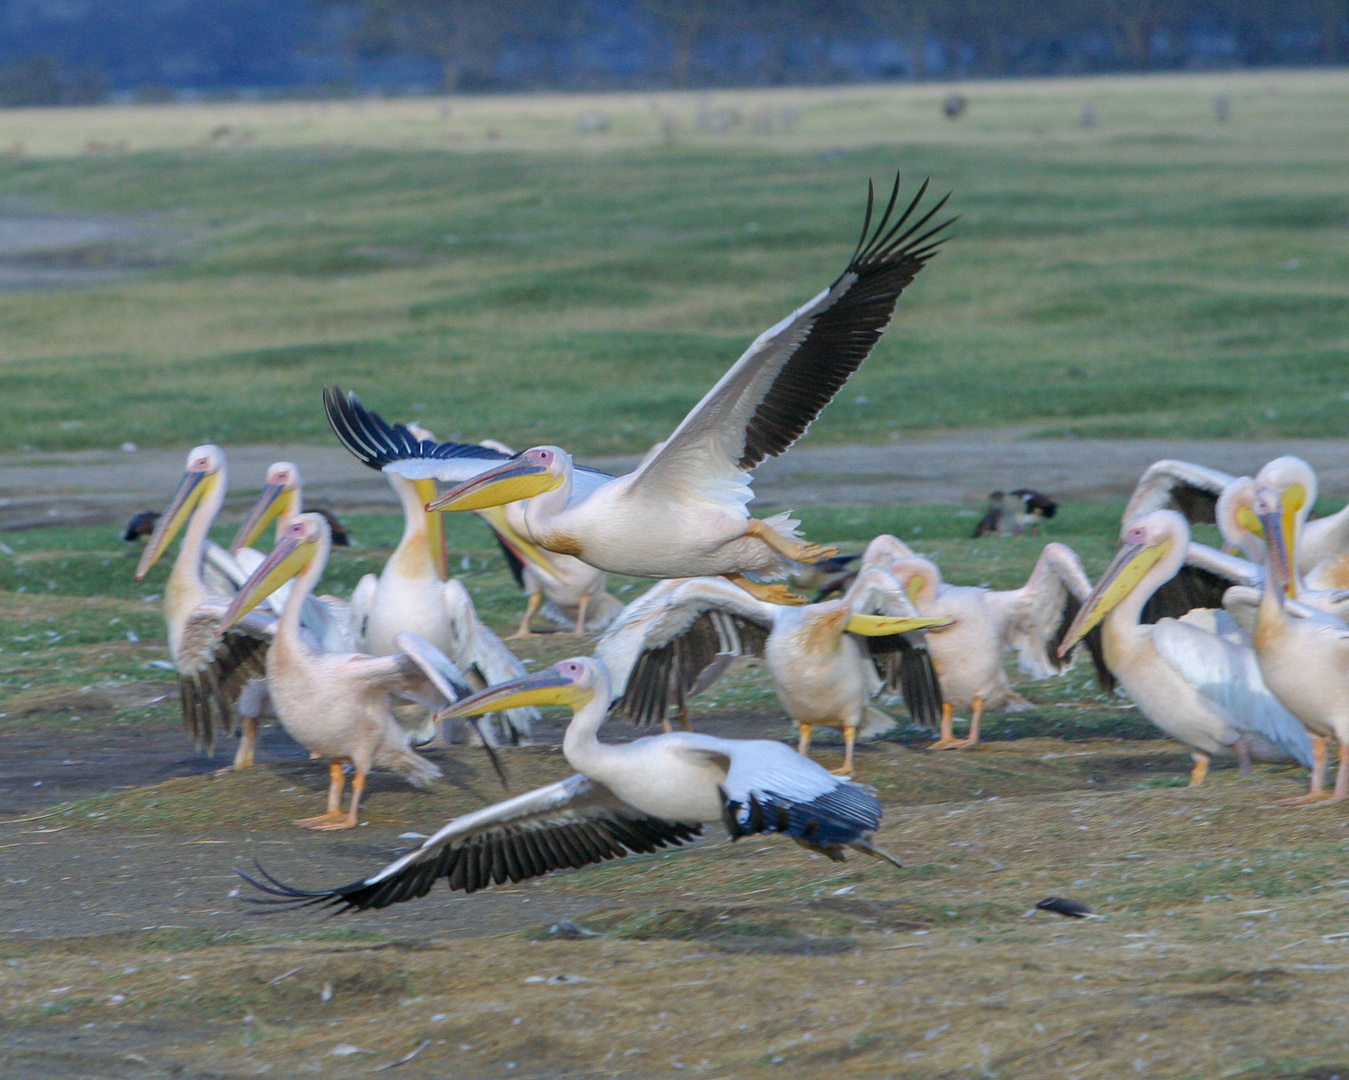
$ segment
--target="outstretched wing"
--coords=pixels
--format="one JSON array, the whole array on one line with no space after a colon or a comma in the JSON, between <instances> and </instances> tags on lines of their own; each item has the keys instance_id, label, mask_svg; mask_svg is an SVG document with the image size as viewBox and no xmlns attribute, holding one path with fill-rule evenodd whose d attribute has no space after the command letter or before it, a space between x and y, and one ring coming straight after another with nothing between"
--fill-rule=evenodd
<instances>
[{"instance_id":1,"label":"outstretched wing","mask_svg":"<svg viewBox=\"0 0 1349 1080\"><path fill-rule=\"evenodd\" d=\"M993 591L988 594L988 601L1003 612L1006 628L1006 643L1017 650L1020 670L1033 678L1047 678L1061 673L1072 664L1073 651L1060 659L1056 651L1082 604L1091 593L1092 587L1079 558L1072 549L1061 543L1050 543L1045 546L1026 584L1018 590Z\"/></svg>"},{"instance_id":2,"label":"outstretched wing","mask_svg":"<svg viewBox=\"0 0 1349 1080\"><path fill-rule=\"evenodd\" d=\"M1199 608L1221 608L1225 591L1234 586L1260 586L1265 578L1263 568L1242 558L1224 553L1193 540L1187 549L1186 560L1175 576L1161 585L1145 605L1140 616L1142 623L1155 623L1166 617L1178 618L1187 612Z\"/></svg>"},{"instance_id":3,"label":"outstretched wing","mask_svg":"<svg viewBox=\"0 0 1349 1080\"><path fill-rule=\"evenodd\" d=\"M603 786L579 774L453 820L417 848L368 878L329 890L307 891L284 885L265 873L266 884L243 875L249 882L277 899L253 902L300 906L335 906L343 910L379 908L425 896L438 878L445 878L450 889L470 893L486 887L538 877L555 870L580 867L690 842L701 836L701 824L668 821L638 812Z\"/></svg>"},{"instance_id":4,"label":"outstretched wing","mask_svg":"<svg viewBox=\"0 0 1349 1080\"><path fill-rule=\"evenodd\" d=\"M493 447L475 443L437 442L419 438L405 425L388 423L375 412L364 407L355 394L331 385L324 390L324 406L331 426L345 447L370 468L392 472L410 480L433 479L457 485L515 456ZM613 477L601 471L575 464L573 474L573 501L582 498Z\"/></svg>"},{"instance_id":5,"label":"outstretched wing","mask_svg":"<svg viewBox=\"0 0 1349 1080\"><path fill-rule=\"evenodd\" d=\"M857 638L868 650L884 690L900 693L912 720L926 729L935 730L940 724L943 699L939 679L928 648L925 632L919 631L885 636L866 636ZM847 596L855 612L896 617L917 618L921 615L898 580L884 570L874 568L860 572Z\"/></svg>"},{"instance_id":6,"label":"outstretched wing","mask_svg":"<svg viewBox=\"0 0 1349 1080\"><path fill-rule=\"evenodd\" d=\"M871 229L874 193L869 187L867 213L858 247L843 274L827 289L760 336L685 418L673 434L644 461L633 484L696 492L743 483L743 474L793 444L869 354L890 321L900 294L938 249L937 233L951 223L927 224L946 202L945 197L919 216L917 206L927 189L926 181L905 210L891 222L900 185L897 174L890 200L875 229Z\"/></svg>"},{"instance_id":7,"label":"outstretched wing","mask_svg":"<svg viewBox=\"0 0 1349 1080\"><path fill-rule=\"evenodd\" d=\"M899 559L915 557L916 553L905 542L890 534L880 534L869 542L862 555L860 566L863 571L873 568L888 569L893 562Z\"/></svg>"},{"instance_id":8,"label":"outstretched wing","mask_svg":"<svg viewBox=\"0 0 1349 1080\"><path fill-rule=\"evenodd\" d=\"M198 605L189 615L180 638L175 662L179 673L180 696L185 726L200 750L213 751L218 727L228 730L234 726L234 707L245 685L251 680L265 678L265 657L275 629L275 618L254 610L221 635L218 630L229 601L211 599Z\"/></svg>"},{"instance_id":9,"label":"outstretched wing","mask_svg":"<svg viewBox=\"0 0 1349 1080\"><path fill-rule=\"evenodd\" d=\"M595 654L608 667L615 699L610 714L642 726L663 721L672 702L682 710L687 699L716 680L703 673L721 674L726 665L719 658L761 653L773 625L773 606L756 599L744 590L720 578L695 578L660 582L623 611L597 643Z\"/></svg>"},{"instance_id":10,"label":"outstretched wing","mask_svg":"<svg viewBox=\"0 0 1349 1080\"><path fill-rule=\"evenodd\" d=\"M1149 466L1140 478L1121 518L1126 525L1146 514L1159 509L1172 509L1180 512L1193 524L1214 524L1216 504L1224 488L1235 478L1225 472L1178 460L1160 460Z\"/></svg>"}]
</instances>

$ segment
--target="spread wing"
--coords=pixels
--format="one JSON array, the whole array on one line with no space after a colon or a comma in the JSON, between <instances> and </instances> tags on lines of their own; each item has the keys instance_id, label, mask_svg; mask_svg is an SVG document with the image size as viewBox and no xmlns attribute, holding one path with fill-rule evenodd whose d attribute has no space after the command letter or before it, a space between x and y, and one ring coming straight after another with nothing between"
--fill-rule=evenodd
<instances>
[{"instance_id":1,"label":"spread wing","mask_svg":"<svg viewBox=\"0 0 1349 1080\"><path fill-rule=\"evenodd\" d=\"M209 753L214 749L217 728L228 730L234 727L234 707L246 684L251 680L265 678L265 657L275 629L275 618L255 610L222 634L218 630L229 601L222 599L202 602L189 614L181 636L175 661L179 674L180 697L185 725L198 747Z\"/></svg>"},{"instance_id":2,"label":"spread wing","mask_svg":"<svg viewBox=\"0 0 1349 1080\"><path fill-rule=\"evenodd\" d=\"M698 491L744 484L744 474L768 457L779 455L795 442L869 354L890 321L900 295L942 243L935 235L951 222L927 226L946 201L945 197L919 216L916 209L927 189L926 181L905 210L891 223L900 184L898 175L888 204L875 228L871 229L874 193L870 188L865 222L856 251L844 272L830 287L757 338L737 362L684 419L668 440L648 456L636 474L633 486L652 485L675 490Z\"/></svg>"},{"instance_id":3,"label":"spread wing","mask_svg":"<svg viewBox=\"0 0 1349 1080\"><path fill-rule=\"evenodd\" d=\"M1073 652L1060 659L1056 651L1082 604L1091 593L1092 587L1079 558L1071 548L1059 543L1046 544L1025 586L1017 590L993 591L988 594L987 600L1003 613L1006 629L1006 643L1017 650L1019 669L1033 678L1047 678L1061 673L1071 665Z\"/></svg>"},{"instance_id":4,"label":"spread wing","mask_svg":"<svg viewBox=\"0 0 1349 1080\"><path fill-rule=\"evenodd\" d=\"M1122 520L1127 524L1150 512L1161 509L1172 509L1180 512L1193 524L1212 524L1216 522L1215 507L1223 489L1235 478L1229 474L1192 463L1175 460L1160 460L1149 466L1142 475L1126 507Z\"/></svg>"},{"instance_id":5,"label":"spread wing","mask_svg":"<svg viewBox=\"0 0 1349 1080\"><path fill-rule=\"evenodd\" d=\"M1155 623L1166 617L1178 618L1194 608L1222 608L1224 592L1235 585L1256 587L1263 583L1265 573L1262 567L1236 556L1232 556L1192 540L1187 550L1186 562L1174 577L1162 585L1146 603L1140 616L1142 623Z\"/></svg>"},{"instance_id":6,"label":"spread wing","mask_svg":"<svg viewBox=\"0 0 1349 1080\"><path fill-rule=\"evenodd\" d=\"M861 570L875 568L888 569L893 562L899 559L914 557L916 553L901 540L891 534L880 534L869 542L861 558Z\"/></svg>"},{"instance_id":7,"label":"spread wing","mask_svg":"<svg viewBox=\"0 0 1349 1080\"><path fill-rule=\"evenodd\" d=\"M711 683L727 666L721 658L749 654L760 655L773 625L773 606L756 599L744 590L720 578L695 578L660 582L623 611L597 643L595 654L609 669L615 700L610 713L640 726L664 721L671 701L682 710L688 699Z\"/></svg>"},{"instance_id":8,"label":"spread wing","mask_svg":"<svg viewBox=\"0 0 1349 1080\"><path fill-rule=\"evenodd\" d=\"M892 693L899 692L912 720L927 729L935 730L941 722L942 693L938 676L927 645L926 634L919 631L885 636L858 636L857 640L867 648L883 688ZM850 589L847 597L854 612L895 617L922 617L900 582L884 570L870 569L860 573Z\"/></svg>"},{"instance_id":9,"label":"spread wing","mask_svg":"<svg viewBox=\"0 0 1349 1080\"><path fill-rule=\"evenodd\" d=\"M344 446L368 467L395 473L409 480L432 479L454 484L462 483L514 456L494 447L475 443L437 442L418 438L405 424L391 424L363 405L354 393L343 393L336 385L324 389L324 404L330 424ZM572 501L579 500L612 478L611 474L575 464L573 471Z\"/></svg>"},{"instance_id":10,"label":"spread wing","mask_svg":"<svg viewBox=\"0 0 1349 1080\"><path fill-rule=\"evenodd\" d=\"M1199 693L1222 710L1239 730L1263 738L1289 757L1308 767L1312 764L1311 740L1306 728L1277 700L1264 684L1254 651L1177 620L1165 620L1154 627L1152 639L1161 656Z\"/></svg>"},{"instance_id":11,"label":"spread wing","mask_svg":"<svg viewBox=\"0 0 1349 1080\"><path fill-rule=\"evenodd\" d=\"M451 890L470 893L486 887L538 877L556 870L586 866L634 854L690 843L701 835L701 825L670 821L643 814L619 799L609 789L579 774L458 818L447 824L420 846L369 877L335 889L307 891L284 885L265 873L266 884L243 875L250 883L277 899L254 902L299 906L335 906L342 910L379 908L425 896L441 877Z\"/></svg>"}]
</instances>

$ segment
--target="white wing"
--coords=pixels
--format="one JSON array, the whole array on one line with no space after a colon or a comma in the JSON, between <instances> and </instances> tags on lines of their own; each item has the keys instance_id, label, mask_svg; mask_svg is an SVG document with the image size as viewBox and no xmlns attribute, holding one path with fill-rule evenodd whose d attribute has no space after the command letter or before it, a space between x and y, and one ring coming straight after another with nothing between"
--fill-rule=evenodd
<instances>
[{"instance_id":1,"label":"white wing","mask_svg":"<svg viewBox=\"0 0 1349 1080\"><path fill-rule=\"evenodd\" d=\"M901 540L889 534L881 534L869 542L861 558L860 566L862 570L873 568L888 569L891 564L898 559L914 557L916 553Z\"/></svg>"},{"instance_id":2,"label":"white wing","mask_svg":"<svg viewBox=\"0 0 1349 1080\"><path fill-rule=\"evenodd\" d=\"M595 655L609 669L614 698L613 713L640 725L664 721L671 700L682 707L685 700L712 680L699 678L721 657L760 653L774 623L775 605L765 603L722 578L693 578L662 581L631 604L617 618L596 644Z\"/></svg>"},{"instance_id":3,"label":"white wing","mask_svg":"<svg viewBox=\"0 0 1349 1080\"><path fill-rule=\"evenodd\" d=\"M221 620L229 604L228 600L221 598L204 601L189 613L178 642L178 651L174 659L178 670L181 701L185 725L199 747L213 749L217 728L231 729L234 725L234 708L246 684L253 680L265 678L265 657L275 629L275 620L271 615L258 611L251 612L223 634L219 629Z\"/></svg>"},{"instance_id":4,"label":"white wing","mask_svg":"<svg viewBox=\"0 0 1349 1080\"><path fill-rule=\"evenodd\" d=\"M1126 507L1122 521L1127 524L1150 512L1161 509L1179 510L1191 523L1214 523L1216 503L1224 488L1235 478L1229 474L1192 463L1175 460L1160 460L1149 466L1142 475Z\"/></svg>"},{"instance_id":5,"label":"white wing","mask_svg":"<svg viewBox=\"0 0 1349 1080\"><path fill-rule=\"evenodd\" d=\"M457 579L451 579L442 585L442 596L455 636L454 660L466 674L476 674L486 688L527 674L525 667L495 633L482 622L463 583ZM505 709L501 715L505 717L514 740L531 735L533 724L541 720L541 713L534 707Z\"/></svg>"},{"instance_id":6,"label":"white wing","mask_svg":"<svg viewBox=\"0 0 1349 1080\"><path fill-rule=\"evenodd\" d=\"M366 652L367 627L369 615L378 591L378 577L373 573L363 575L352 593L350 601L350 628L353 652Z\"/></svg>"},{"instance_id":7,"label":"white wing","mask_svg":"<svg viewBox=\"0 0 1349 1080\"><path fill-rule=\"evenodd\" d=\"M1017 650L1019 670L1034 678L1046 678L1061 673L1072 665L1072 653L1061 659L1055 654L1058 644L1092 589L1080 559L1072 549L1060 543L1050 543L1045 546L1026 584L1018 590L990 591L985 599L1003 616L1004 643Z\"/></svg>"},{"instance_id":8,"label":"white wing","mask_svg":"<svg viewBox=\"0 0 1349 1080\"><path fill-rule=\"evenodd\" d=\"M926 183L894 223L890 223L900 183L897 176L890 202L870 237L871 199L859 245L843 274L826 290L761 335L677 427L672 435L650 453L634 475L633 486L748 503L747 473L766 458L780 454L796 441L865 359L889 323L900 294L933 255L940 241L934 235L950 222L928 229L928 222L946 201L942 199L911 223Z\"/></svg>"},{"instance_id":9,"label":"white wing","mask_svg":"<svg viewBox=\"0 0 1349 1080\"><path fill-rule=\"evenodd\" d=\"M1199 693L1220 708L1240 731L1261 737L1291 758L1310 768L1312 758L1311 741L1306 729L1273 695L1264 684L1254 651L1219 638L1191 625L1168 619L1157 624L1153 632L1153 641L1162 657Z\"/></svg>"},{"instance_id":10,"label":"white wing","mask_svg":"<svg viewBox=\"0 0 1349 1080\"><path fill-rule=\"evenodd\" d=\"M268 876L268 885L247 879L283 904L339 906L344 909L380 908L426 895L441 877L451 890L473 892L488 886L527 880L556 870L586 866L635 853L644 853L691 842L701 835L701 824L673 822L643 814L621 800L606 787L579 774L452 820L417 848L366 879L331 890L310 892L285 886Z\"/></svg>"}]
</instances>

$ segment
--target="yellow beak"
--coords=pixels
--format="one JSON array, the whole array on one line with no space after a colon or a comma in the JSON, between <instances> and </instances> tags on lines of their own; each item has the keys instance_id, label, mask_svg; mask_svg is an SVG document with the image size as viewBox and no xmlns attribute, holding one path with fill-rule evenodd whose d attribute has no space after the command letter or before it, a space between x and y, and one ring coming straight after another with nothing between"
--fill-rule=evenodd
<instances>
[{"instance_id":1,"label":"yellow beak","mask_svg":"<svg viewBox=\"0 0 1349 1080\"><path fill-rule=\"evenodd\" d=\"M268 524L282 515L293 516L295 509L295 490L286 488L279 484L270 484L265 486L248 517L238 530L229 548L230 552L234 553L256 541Z\"/></svg>"},{"instance_id":2,"label":"yellow beak","mask_svg":"<svg viewBox=\"0 0 1349 1080\"><path fill-rule=\"evenodd\" d=\"M569 680L550 669L533 675L526 676L490 687L462 700L441 715L448 719L480 715L517 707L557 705L579 709L593 698L594 691L578 687Z\"/></svg>"},{"instance_id":3,"label":"yellow beak","mask_svg":"<svg viewBox=\"0 0 1349 1080\"><path fill-rule=\"evenodd\" d=\"M1170 549L1172 541L1168 538L1159 544L1149 546L1141 544L1126 545L1120 549L1069 627L1057 651L1060 657L1064 656L1117 605L1132 592L1144 576Z\"/></svg>"},{"instance_id":4,"label":"yellow beak","mask_svg":"<svg viewBox=\"0 0 1349 1080\"><path fill-rule=\"evenodd\" d=\"M526 461L512 459L457 486L427 505L427 511L456 511L479 510L531 498L560 487L564 481L563 477L552 475L542 466Z\"/></svg>"},{"instance_id":5,"label":"yellow beak","mask_svg":"<svg viewBox=\"0 0 1349 1080\"><path fill-rule=\"evenodd\" d=\"M847 632L867 636L886 636L949 625L951 621L935 618L907 617L894 617L856 613L851 616L845 628Z\"/></svg>"},{"instance_id":6,"label":"yellow beak","mask_svg":"<svg viewBox=\"0 0 1349 1080\"><path fill-rule=\"evenodd\" d=\"M503 508L499 506L491 506L476 512L493 528L504 544L523 562L531 564L547 576L556 580L560 575L543 550L521 535L510 526Z\"/></svg>"},{"instance_id":7,"label":"yellow beak","mask_svg":"<svg viewBox=\"0 0 1349 1080\"><path fill-rule=\"evenodd\" d=\"M448 576L448 557L443 518L437 513L426 512L427 542L436 566L438 577L444 581ZM412 482L424 506L429 509L429 504L435 500L437 495L435 480L423 479Z\"/></svg>"},{"instance_id":8,"label":"yellow beak","mask_svg":"<svg viewBox=\"0 0 1349 1080\"><path fill-rule=\"evenodd\" d=\"M1285 522L1292 516L1295 528L1297 518L1289 513L1286 503L1280 513L1273 513L1261 516L1266 542L1268 564L1266 569L1271 579L1266 586L1275 583L1291 598L1297 598L1297 586L1295 578L1293 553L1284 530Z\"/></svg>"},{"instance_id":9,"label":"yellow beak","mask_svg":"<svg viewBox=\"0 0 1349 1080\"><path fill-rule=\"evenodd\" d=\"M134 578L139 582L159 559L205 495L217 481L216 474L189 471L185 473L168 507L159 519L137 567Z\"/></svg>"},{"instance_id":10,"label":"yellow beak","mask_svg":"<svg viewBox=\"0 0 1349 1080\"><path fill-rule=\"evenodd\" d=\"M235 624L286 582L297 576L309 565L319 546L317 541L283 537L243 585L222 618L221 631Z\"/></svg>"}]
</instances>

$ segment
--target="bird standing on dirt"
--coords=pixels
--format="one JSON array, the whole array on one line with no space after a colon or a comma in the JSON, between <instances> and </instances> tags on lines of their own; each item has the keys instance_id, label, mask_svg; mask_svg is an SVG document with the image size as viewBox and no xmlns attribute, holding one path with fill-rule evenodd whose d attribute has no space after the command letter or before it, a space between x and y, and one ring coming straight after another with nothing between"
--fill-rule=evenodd
<instances>
[{"instance_id":1,"label":"bird standing on dirt","mask_svg":"<svg viewBox=\"0 0 1349 1080\"><path fill-rule=\"evenodd\" d=\"M943 699L941 732L932 749L966 748L979 742L981 718L986 709L1023 710L1031 705L1011 688L1002 662L1008 648L1016 649L1021 670L1033 678L1047 678L1061 673L1071 665L1053 654L1060 636L1092 589L1079 558L1069 547L1055 543L1047 544L1025 585L1015 591L946 585L936 564L915 554L895 537L884 535L873 540L863 558L863 566L884 568L902 583L920 614L950 623L927 633L927 643L940 680ZM969 734L964 740L953 737L954 713L969 708L971 715Z\"/></svg>"},{"instance_id":2,"label":"bird standing on dirt","mask_svg":"<svg viewBox=\"0 0 1349 1080\"><path fill-rule=\"evenodd\" d=\"M434 510L475 510L529 498L523 521L530 538L543 549L576 556L600 570L654 578L727 575L763 599L788 603L800 601L783 586L765 586L744 577L748 574L782 575L790 561L813 562L835 552L800 540L788 516L760 520L749 517L751 469L792 446L869 354L890 321L901 293L936 252L943 224L928 226L945 199L916 216L926 185L893 221L899 178L875 229L871 228L874 194L870 191L862 236L844 272L826 290L761 335L665 441L652 448L636 471L618 478L574 466L570 455L555 446L538 446L509 458L480 447L419 441L405 428L390 426L333 387L324 394L330 421L343 444L367 464L416 479L434 478L458 484L429 505Z\"/></svg>"},{"instance_id":3,"label":"bird standing on dirt","mask_svg":"<svg viewBox=\"0 0 1349 1080\"><path fill-rule=\"evenodd\" d=\"M762 602L721 577L662 582L631 604L598 643L595 656L606 664L617 699L611 711L639 725L666 720L667 703L674 700L687 727L686 701L695 692L713 684L735 655L763 655L779 699L800 732L799 753L808 753L813 726L840 728L845 741L845 759L837 774L852 776L854 739L873 737L895 727L894 719L870 703L882 689L905 692L905 701L916 722L934 728L940 719L941 693L920 631L941 621L921 618L898 582L881 570L871 570L859 576L846 597L797 608Z\"/></svg>"},{"instance_id":4,"label":"bird standing on dirt","mask_svg":"<svg viewBox=\"0 0 1349 1080\"><path fill-rule=\"evenodd\" d=\"M1183 565L1190 534L1187 521L1176 511L1159 509L1124 527L1118 552L1062 638L1058 651L1062 656L1099 622L1105 664L1143 714L1167 735L1189 746L1192 758L1191 786L1203 784L1212 754L1233 749L1246 773L1252 757L1272 761L1294 760L1312 766L1312 743L1305 729L1274 696L1263 681L1255 652L1182 620L1166 618L1154 624L1141 624L1138 619L1149 597Z\"/></svg>"},{"instance_id":5,"label":"bird standing on dirt","mask_svg":"<svg viewBox=\"0 0 1349 1080\"><path fill-rule=\"evenodd\" d=\"M1006 513L1005 503L1006 495L1001 491L995 491L990 494L985 513L976 525L971 538L978 539L988 536L1002 536L1019 534L1022 530L1017 521Z\"/></svg>"},{"instance_id":6,"label":"bird standing on dirt","mask_svg":"<svg viewBox=\"0 0 1349 1080\"><path fill-rule=\"evenodd\" d=\"M527 880L563 868L578 867L697 840L707 822L723 822L731 839L762 833L783 833L808 849L842 862L847 847L898 865L897 859L870 842L881 821L881 806L871 789L842 779L776 741L722 739L691 732L668 733L619 744L603 744L597 737L611 698L607 671L597 659L579 658L563 661L540 673L483 691L449 709L447 716L469 716L519 705L561 705L574 711L563 741L563 754L579 774L453 820L417 848L370 877L335 889L305 892L268 878L269 885L247 879L285 904L326 904L348 909L379 908L427 895L438 878L445 878L450 889L472 892L490 885Z\"/></svg>"},{"instance_id":7,"label":"bird standing on dirt","mask_svg":"<svg viewBox=\"0 0 1349 1080\"><path fill-rule=\"evenodd\" d=\"M122 540L128 543L134 543L140 540L147 540L152 534L160 514L154 511L143 511L130 518L123 533Z\"/></svg>"},{"instance_id":8,"label":"bird standing on dirt","mask_svg":"<svg viewBox=\"0 0 1349 1080\"><path fill-rule=\"evenodd\" d=\"M391 711L390 695L398 695L438 709L470 692L458 670L442 653L412 633L398 636L399 653L378 658L356 653L331 653L313 648L299 633L303 603L321 576L332 545L326 520L316 514L300 514L289 524L265 559L248 578L221 619L222 630L229 630L282 583L295 580L279 618L266 660L266 674L275 711L286 732L314 755L331 762L327 812L294 823L315 830L354 829L368 772L375 767L394 770L416 787L426 787L441 774L439 768L410 748ZM354 769L349 811L340 811L345 780L344 763Z\"/></svg>"},{"instance_id":9,"label":"bird standing on dirt","mask_svg":"<svg viewBox=\"0 0 1349 1080\"><path fill-rule=\"evenodd\" d=\"M1059 504L1042 493L1029 489L1022 488L1012 491L1011 495L1021 501L1021 509L1015 513L1015 520L1022 530L1027 530L1031 536L1038 536L1041 523L1054 517Z\"/></svg>"}]
</instances>

